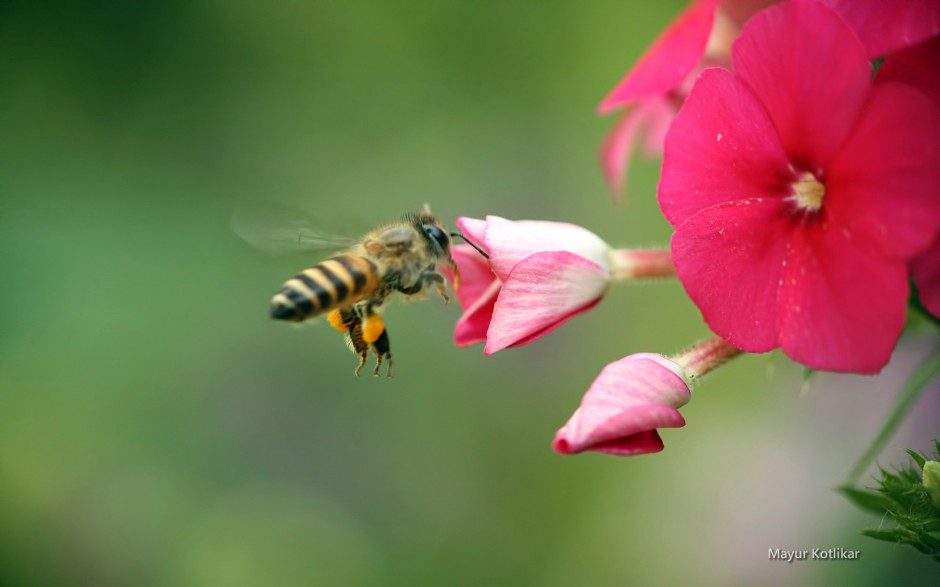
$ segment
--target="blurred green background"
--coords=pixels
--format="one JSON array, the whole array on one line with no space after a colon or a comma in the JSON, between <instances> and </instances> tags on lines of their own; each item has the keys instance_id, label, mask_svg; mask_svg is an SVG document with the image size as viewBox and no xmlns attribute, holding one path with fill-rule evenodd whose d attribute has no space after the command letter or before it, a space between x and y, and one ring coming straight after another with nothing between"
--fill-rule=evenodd
<instances>
[{"instance_id":1,"label":"blurred green background","mask_svg":"<svg viewBox=\"0 0 940 587\"><path fill-rule=\"evenodd\" d=\"M93 586L424 585L887 584L934 577L936 569L910 551L857 536L858 530L881 523L855 510L832 491L873 436L911 359L937 339L909 340L896 364L881 378L820 377L800 396L801 371L781 356L743 357L709 377L685 409L686 429L666 431L663 454L626 459L591 454L566 458L550 451L551 440L603 365L635 351L674 353L708 334L697 311L675 282L617 287L597 309L531 345L483 358L482 347L455 348L451 334L460 309L436 300L388 308L397 369L395 379L354 378L355 358L323 322L299 330L267 319L269 298L284 280L319 257L266 257L237 238L228 227L232 211L244 202L295 208L355 234L427 203L450 225L460 215L563 220L585 225L618 246L664 245L670 232L655 203L657 161L634 164L629 202L615 206L606 193L596 161L597 147L611 122L594 116L594 107L683 3L498 1L223 2L219 0L119 2L7 2L0 3L0 232L3 273L0 342L0 584ZM902 464L904 446L925 450L936 431L936 388L881 458ZM815 548L861 549L860 561L768 562L768 548Z\"/></svg>"}]
</instances>

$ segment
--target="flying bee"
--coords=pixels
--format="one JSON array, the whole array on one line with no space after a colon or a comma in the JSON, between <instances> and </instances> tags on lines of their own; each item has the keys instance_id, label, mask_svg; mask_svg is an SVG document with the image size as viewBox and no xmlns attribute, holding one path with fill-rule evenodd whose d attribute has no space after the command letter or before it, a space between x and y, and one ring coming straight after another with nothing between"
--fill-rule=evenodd
<instances>
[{"instance_id":1,"label":"flying bee","mask_svg":"<svg viewBox=\"0 0 940 587\"><path fill-rule=\"evenodd\" d=\"M450 302L440 268L447 268L453 273L455 289L459 279L457 267L452 256L452 237L466 238L460 233L449 233L441 222L426 209L422 212L407 215L398 221L383 225L373 230L342 253L306 269L287 281L272 299L270 314L273 319L300 322L326 314L329 324L344 334L347 346L360 357L354 374L359 375L371 351L377 357L373 374L377 376L384 361L387 376L391 377L393 364L387 328L379 312L390 298L397 293L410 300L424 298L433 287L446 302ZM250 242L255 240L236 224L235 230Z\"/></svg>"}]
</instances>

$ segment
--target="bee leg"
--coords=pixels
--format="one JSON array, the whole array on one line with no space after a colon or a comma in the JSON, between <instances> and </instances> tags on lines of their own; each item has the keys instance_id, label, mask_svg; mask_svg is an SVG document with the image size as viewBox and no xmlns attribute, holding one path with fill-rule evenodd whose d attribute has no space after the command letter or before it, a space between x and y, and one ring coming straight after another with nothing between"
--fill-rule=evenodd
<instances>
[{"instance_id":1,"label":"bee leg","mask_svg":"<svg viewBox=\"0 0 940 587\"><path fill-rule=\"evenodd\" d=\"M368 354L366 353L360 356L360 360L357 366L354 371L354 372L357 377L360 376L362 369L366 363Z\"/></svg>"},{"instance_id":2,"label":"bee leg","mask_svg":"<svg viewBox=\"0 0 940 587\"><path fill-rule=\"evenodd\" d=\"M392 368L393 362L390 350L390 344L387 330L383 330L382 334L379 337L372 345L372 349L376 356L377 360L373 374L374 376L378 376L383 359L387 360L386 376L392 378Z\"/></svg>"},{"instance_id":3,"label":"bee leg","mask_svg":"<svg viewBox=\"0 0 940 587\"><path fill-rule=\"evenodd\" d=\"M409 288L398 288L398 291L406 295L416 295L429 285L434 284L437 290L446 303L450 304L450 297L446 294L445 277L432 268L425 271L416 284Z\"/></svg>"},{"instance_id":4,"label":"bee leg","mask_svg":"<svg viewBox=\"0 0 940 587\"><path fill-rule=\"evenodd\" d=\"M423 278L425 283L429 285L434 282L436 288L440 295L444 300L446 304L450 304L450 299L446 292L445 279L441 274L436 271L430 270L425 272Z\"/></svg>"},{"instance_id":5,"label":"bee leg","mask_svg":"<svg viewBox=\"0 0 940 587\"><path fill-rule=\"evenodd\" d=\"M437 284L437 290L446 303L444 304L449 304L452 302L447 294L445 286L442 282Z\"/></svg>"},{"instance_id":6,"label":"bee leg","mask_svg":"<svg viewBox=\"0 0 940 587\"><path fill-rule=\"evenodd\" d=\"M359 363L354 372L356 376L360 375L361 371L367 360L370 344L366 343L363 337L362 322L354 318L347 322L348 328L345 334L345 340L348 347L359 356Z\"/></svg>"}]
</instances>

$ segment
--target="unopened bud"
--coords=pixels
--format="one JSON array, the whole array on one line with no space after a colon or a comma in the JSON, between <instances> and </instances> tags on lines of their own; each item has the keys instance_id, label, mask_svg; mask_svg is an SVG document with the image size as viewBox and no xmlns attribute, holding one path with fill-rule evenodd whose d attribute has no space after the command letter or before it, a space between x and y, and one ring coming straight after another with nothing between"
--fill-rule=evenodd
<instances>
[{"instance_id":1,"label":"unopened bud","mask_svg":"<svg viewBox=\"0 0 940 587\"><path fill-rule=\"evenodd\" d=\"M922 482L929 495L932 502L936 507L940 508L940 462L934 461L926 461L923 468L923 478Z\"/></svg>"}]
</instances>

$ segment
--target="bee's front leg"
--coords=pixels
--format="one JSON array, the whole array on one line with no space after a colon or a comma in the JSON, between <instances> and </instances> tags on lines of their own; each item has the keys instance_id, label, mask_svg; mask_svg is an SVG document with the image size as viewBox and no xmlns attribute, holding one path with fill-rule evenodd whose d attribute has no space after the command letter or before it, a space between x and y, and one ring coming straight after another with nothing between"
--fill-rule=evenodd
<instances>
[{"instance_id":1,"label":"bee's front leg","mask_svg":"<svg viewBox=\"0 0 940 587\"><path fill-rule=\"evenodd\" d=\"M446 304L450 304L451 301L449 297L446 292L445 282L443 276L437 274L433 274L437 278L436 288L440 295L444 300Z\"/></svg>"},{"instance_id":2,"label":"bee's front leg","mask_svg":"<svg viewBox=\"0 0 940 587\"><path fill-rule=\"evenodd\" d=\"M425 285L430 285L433 283L446 304L450 304L450 299L446 292L445 277L432 268L423 273L421 283Z\"/></svg>"}]
</instances>

